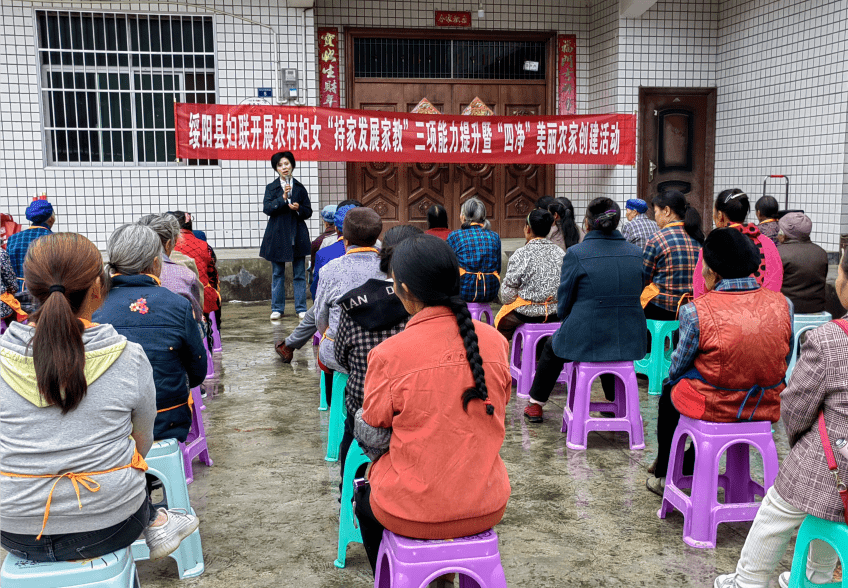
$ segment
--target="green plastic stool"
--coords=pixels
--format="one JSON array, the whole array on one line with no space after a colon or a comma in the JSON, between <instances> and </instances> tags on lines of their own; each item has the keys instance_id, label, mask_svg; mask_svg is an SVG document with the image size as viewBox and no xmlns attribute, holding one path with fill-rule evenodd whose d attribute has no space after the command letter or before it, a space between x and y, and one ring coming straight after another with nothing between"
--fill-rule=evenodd
<instances>
[{"instance_id":1,"label":"green plastic stool","mask_svg":"<svg viewBox=\"0 0 848 588\"><path fill-rule=\"evenodd\" d=\"M841 522L833 522L808 515L800 527L796 540L792 566L793 572L790 577L789 588L807 588L836 587L848 588L848 574L844 568L848 562L848 525ZM806 574L808 553L811 542L816 539L827 542L836 552L843 566L843 579L841 583L835 582L824 584L814 584L808 580Z\"/></svg>"},{"instance_id":2,"label":"green plastic stool","mask_svg":"<svg viewBox=\"0 0 848 588\"><path fill-rule=\"evenodd\" d=\"M673 343L667 353L665 349L665 343L679 327L679 321L665 321L647 320L647 328L651 335L651 350L643 359L633 362L636 373L647 375L649 382L649 395L661 395L663 381L668 377L671 364L671 353L673 349Z\"/></svg>"},{"instance_id":3,"label":"green plastic stool","mask_svg":"<svg viewBox=\"0 0 848 588\"><path fill-rule=\"evenodd\" d=\"M320 383L319 404L319 411L327 411L328 409L326 400L325 381L324 372L320 369L318 370Z\"/></svg>"},{"instance_id":4,"label":"green plastic stool","mask_svg":"<svg viewBox=\"0 0 848 588\"><path fill-rule=\"evenodd\" d=\"M330 412L327 449L325 461L334 462L338 461L340 444L344 431L344 424L347 414L344 399L344 392L349 375L338 372L334 372L333 381L332 400L329 412Z\"/></svg>"},{"instance_id":5,"label":"green plastic stool","mask_svg":"<svg viewBox=\"0 0 848 588\"><path fill-rule=\"evenodd\" d=\"M352 542L362 543L362 538L352 505L354 489L353 484L357 471L361 466L371 461L362 451L355 438L348 451L345 463L345 471L343 477L339 530L338 551L334 565L339 568L344 568L346 564L346 552L348 544Z\"/></svg>"}]
</instances>

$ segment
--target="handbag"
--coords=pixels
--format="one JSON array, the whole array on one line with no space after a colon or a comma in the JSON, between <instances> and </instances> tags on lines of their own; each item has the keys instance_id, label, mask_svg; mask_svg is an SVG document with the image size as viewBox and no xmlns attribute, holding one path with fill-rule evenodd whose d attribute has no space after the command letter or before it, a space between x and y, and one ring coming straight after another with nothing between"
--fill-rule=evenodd
<instances>
[{"instance_id":1,"label":"handbag","mask_svg":"<svg viewBox=\"0 0 848 588\"><path fill-rule=\"evenodd\" d=\"M838 466L832 448L826 428L823 411L819 411L818 424L819 433L827 461L828 468L833 475L836 483L837 489L843 503L844 509L843 514L847 525L848 523L848 488L841 480L839 475Z\"/></svg>"}]
</instances>

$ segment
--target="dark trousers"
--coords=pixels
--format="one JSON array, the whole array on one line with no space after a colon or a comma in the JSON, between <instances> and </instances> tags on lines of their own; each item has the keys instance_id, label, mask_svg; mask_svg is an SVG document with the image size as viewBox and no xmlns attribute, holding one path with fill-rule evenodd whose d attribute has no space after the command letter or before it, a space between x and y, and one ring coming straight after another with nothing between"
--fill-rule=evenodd
<instances>
[{"instance_id":1,"label":"dark trousers","mask_svg":"<svg viewBox=\"0 0 848 588\"><path fill-rule=\"evenodd\" d=\"M43 535L40 540L36 540L36 535L30 535L0 532L0 545L9 552L24 559L41 562L69 561L96 558L129 546L138 539L144 529L148 527L151 517L150 513L155 512L148 496L139 509L127 519L108 528L92 531L54 535Z\"/></svg>"},{"instance_id":2,"label":"dark trousers","mask_svg":"<svg viewBox=\"0 0 848 588\"><path fill-rule=\"evenodd\" d=\"M676 311L667 310L652 303L649 303L644 309L644 313L647 320L669 321L673 321L677 320L677 315Z\"/></svg>"},{"instance_id":3,"label":"dark trousers","mask_svg":"<svg viewBox=\"0 0 848 588\"><path fill-rule=\"evenodd\" d=\"M667 475L673 438L680 418L680 414L673 404L671 396L672 387L667 379L663 385L658 405L657 432L658 449L655 473L655 477L663 477ZM683 475L691 475L693 469L695 456L694 447L690 447L684 454L682 470Z\"/></svg>"},{"instance_id":4,"label":"dark trousers","mask_svg":"<svg viewBox=\"0 0 848 588\"><path fill-rule=\"evenodd\" d=\"M374 515L370 505L370 499L371 489L369 484L355 490L354 496L355 502L355 512L359 525L364 545L373 573L376 572L377 559L384 528Z\"/></svg>"},{"instance_id":5,"label":"dark trousers","mask_svg":"<svg viewBox=\"0 0 848 588\"><path fill-rule=\"evenodd\" d=\"M354 429L355 417L349 413L345 421L344 432L340 445L339 453L340 469L340 474L341 478L339 486L340 493L342 490L342 485L344 481L346 457L354 439ZM358 471L356 477L362 477L366 466L362 466L361 476Z\"/></svg>"},{"instance_id":6,"label":"dark trousers","mask_svg":"<svg viewBox=\"0 0 848 588\"><path fill-rule=\"evenodd\" d=\"M507 340L512 340L514 334L516 329L523 324L528 323L537 324L542 323L557 322L559 317L555 314L544 316L532 317L526 316L514 310L505 315L499 322L497 329Z\"/></svg>"},{"instance_id":7,"label":"dark trousers","mask_svg":"<svg viewBox=\"0 0 848 588\"><path fill-rule=\"evenodd\" d=\"M543 403L547 402L565 363L570 360L563 359L557 356L552 349L552 341L550 337L545 344L538 362L533 381L529 394L532 399ZM611 374L602 374L600 378L605 397L609 402L615 399L615 376Z\"/></svg>"},{"instance_id":8,"label":"dark trousers","mask_svg":"<svg viewBox=\"0 0 848 588\"><path fill-rule=\"evenodd\" d=\"M325 397L328 408L331 406L332 401L332 397L333 379L334 373L333 371L327 372L322 370L325 386Z\"/></svg>"}]
</instances>

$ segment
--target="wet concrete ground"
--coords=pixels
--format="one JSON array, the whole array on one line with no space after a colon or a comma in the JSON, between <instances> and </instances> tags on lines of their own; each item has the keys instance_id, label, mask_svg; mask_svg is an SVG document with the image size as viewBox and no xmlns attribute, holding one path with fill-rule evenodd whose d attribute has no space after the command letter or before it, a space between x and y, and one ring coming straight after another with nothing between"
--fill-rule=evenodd
<instances>
[{"instance_id":1,"label":"wet concrete ground","mask_svg":"<svg viewBox=\"0 0 848 588\"><path fill-rule=\"evenodd\" d=\"M297 352L291 365L281 364L271 344L287 335L298 322L289 300L287 316L277 324L269 323L269 303L225 305L222 330L223 354L216 355L216 378L210 382L204 416L213 468L195 462L194 482L189 488L193 507L199 516L206 570L201 577L179 581L174 560L137 563L143 587L241 588L246 587L368 587L374 584L362 545L350 544L346 569L334 568L338 527L338 465L324 461L328 412L318 412L318 379L312 345ZM512 495L503 521L497 526L502 560L509 586L542 588L581 587L711 587L716 574L733 571L751 523L720 524L717 549L694 549L682 542L683 518L678 512L661 521L656 514L662 500L645 489L646 469L655 454L656 398L648 395L646 381L640 378L640 398L646 433L647 450L630 452L625 433L590 433L588 451L568 450L560 430L565 390L559 389L546 407L546 422L528 426L521 415L525 402L514 397L507 409L507 434L502 450L512 485ZM775 434L781 459L788 449L782 426L778 425ZM791 550L783 559L780 572L791 565ZM759 458L752 461L761 472Z\"/></svg>"}]
</instances>

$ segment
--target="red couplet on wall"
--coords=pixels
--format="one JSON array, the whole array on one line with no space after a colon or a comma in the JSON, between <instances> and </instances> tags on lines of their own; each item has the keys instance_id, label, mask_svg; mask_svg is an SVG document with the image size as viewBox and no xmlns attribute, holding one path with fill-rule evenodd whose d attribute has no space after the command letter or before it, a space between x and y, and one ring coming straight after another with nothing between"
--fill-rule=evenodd
<instances>
[{"instance_id":1,"label":"red couplet on wall","mask_svg":"<svg viewBox=\"0 0 848 588\"><path fill-rule=\"evenodd\" d=\"M268 159L275 152L290 150L300 161L356 161L515 164L586 164L631 165L635 163L636 116L631 114L563 116L464 116L433 114L413 114L330 108L250 105L191 104L178 103L175 108L177 146L180 157L192 159L245 160Z\"/></svg>"},{"instance_id":2,"label":"red couplet on wall","mask_svg":"<svg viewBox=\"0 0 848 588\"><path fill-rule=\"evenodd\" d=\"M339 66L338 29L334 27L318 28L318 51L319 83L319 95L320 105L332 108L337 108L341 106L340 99L340 76Z\"/></svg>"},{"instance_id":3,"label":"red couplet on wall","mask_svg":"<svg viewBox=\"0 0 848 588\"><path fill-rule=\"evenodd\" d=\"M576 114L576 35L558 35L557 42L558 102L558 113L562 115Z\"/></svg>"}]
</instances>

